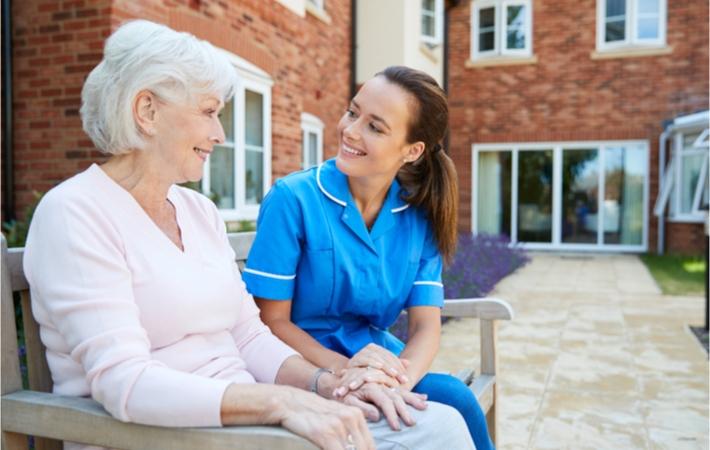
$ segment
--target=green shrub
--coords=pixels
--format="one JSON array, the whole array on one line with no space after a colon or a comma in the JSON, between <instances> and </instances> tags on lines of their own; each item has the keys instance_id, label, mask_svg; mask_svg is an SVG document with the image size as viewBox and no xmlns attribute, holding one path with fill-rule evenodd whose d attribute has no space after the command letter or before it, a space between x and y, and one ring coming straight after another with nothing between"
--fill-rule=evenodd
<instances>
[{"instance_id":1,"label":"green shrub","mask_svg":"<svg viewBox=\"0 0 710 450\"><path fill-rule=\"evenodd\" d=\"M24 247L26 240L30 224L35 210L39 202L44 194L36 191L33 191L34 198L30 205L25 210L23 220L14 220L2 223L2 230L5 235L7 241L8 247Z\"/></svg>"}]
</instances>

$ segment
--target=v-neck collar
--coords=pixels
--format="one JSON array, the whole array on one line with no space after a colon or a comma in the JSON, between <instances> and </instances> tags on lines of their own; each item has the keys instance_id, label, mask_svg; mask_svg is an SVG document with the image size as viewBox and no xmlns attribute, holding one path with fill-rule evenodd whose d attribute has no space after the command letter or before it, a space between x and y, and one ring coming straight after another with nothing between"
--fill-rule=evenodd
<instances>
[{"instance_id":1,"label":"v-neck collar","mask_svg":"<svg viewBox=\"0 0 710 450\"><path fill-rule=\"evenodd\" d=\"M174 184L168 189L167 198L173 206L175 210L176 220L180 233L183 248L181 249L163 232L131 194L108 175L99 165L94 163L86 171L97 178L100 186L104 186L109 192L114 197L122 199L120 207L122 206L135 217L141 217L145 224L145 229L152 230L151 233L159 235L157 239L161 240L172 248L178 253L182 255L188 253L188 249L192 247L188 241L185 225L187 221L182 215L182 205L175 191L177 188Z\"/></svg>"},{"instance_id":2,"label":"v-neck collar","mask_svg":"<svg viewBox=\"0 0 710 450\"><path fill-rule=\"evenodd\" d=\"M357 208L349 188L347 176L338 169L335 163L335 159L330 159L319 166L316 171L316 182L323 195L333 202L343 207L341 219L355 235L359 237L372 251L376 252L375 241L395 225L395 219L394 215L407 209L410 205L401 199L401 186L395 178L389 188L371 231L368 231L361 214Z\"/></svg>"}]
</instances>

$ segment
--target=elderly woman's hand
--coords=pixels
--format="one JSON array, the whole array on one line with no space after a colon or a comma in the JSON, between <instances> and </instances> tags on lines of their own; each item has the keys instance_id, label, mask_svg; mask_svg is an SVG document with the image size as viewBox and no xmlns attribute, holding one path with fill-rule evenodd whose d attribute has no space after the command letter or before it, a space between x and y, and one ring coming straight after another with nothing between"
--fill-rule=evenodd
<instances>
[{"instance_id":1,"label":"elderly woman's hand","mask_svg":"<svg viewBox=\"0 0 710 450\"><path fill-rule=\"evenodd\" d=\"M377 409L383 413L390 427L394 430L401 430L399 418L408 426L414 426L415 422L408 410L407 404L419 410L425 410L427 406L425 395L415 393L394 388L390 388L378 383L366 383L357 390L349 393L343 398L343 403L358 407L365 413L369 420L376 421L380 418Z\"/></svg>"},{"instance_id":2,"label":"elderly woman's hand","mask_svg":"<svg viewBox=\"0 0 710 450\"><path fill-rule=\"evenodd\" d=\"M328 450L342 450L352 449L375 450L375 445L361 409L354 405L343 404L303 391L295 389L290 389L277 401L281 406L275 406L275 412L278 416L278 423L285 428L311 441L321 448Z\"/></svg>"}]
</instances>

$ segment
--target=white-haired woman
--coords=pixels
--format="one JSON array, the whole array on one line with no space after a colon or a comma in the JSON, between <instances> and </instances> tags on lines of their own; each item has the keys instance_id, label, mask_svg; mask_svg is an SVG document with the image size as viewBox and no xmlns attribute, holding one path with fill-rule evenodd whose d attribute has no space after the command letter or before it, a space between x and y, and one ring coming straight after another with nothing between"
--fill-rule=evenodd
<instances>
[{"instance_id":1,"label":"white-haired woman","mask_svg":"<svg viewBox=\"0 0 710 450\"><path fill-rule=\"evenodd\" d=\"M34 314L39 324L57 394L93 397L119 420L166 426L214 426L236 424L279 424L327 449L407 448L471 448L471 442L458 439L467 433L436 433L445 428L466 428L455 410L432 402L424 413L425 401L415 394L393 392L372 382L339 402L329 400L338 377L312 366L270 332L259 318L259 311L244 287L218 211L207 198L175 184L201 179L206 158L225 137L217 115L232 94L236 74L227 59L206 42L148 21L133 21L120 27L107 41L102 62L90 73L83 88L81 113L84 129L98 148L111 156L102 166L94 165L48 192L36 210L25 252L25 270L32 292ZM400 421L419 424L400 434L391 430Z\"/></svg>"}]
</instances>

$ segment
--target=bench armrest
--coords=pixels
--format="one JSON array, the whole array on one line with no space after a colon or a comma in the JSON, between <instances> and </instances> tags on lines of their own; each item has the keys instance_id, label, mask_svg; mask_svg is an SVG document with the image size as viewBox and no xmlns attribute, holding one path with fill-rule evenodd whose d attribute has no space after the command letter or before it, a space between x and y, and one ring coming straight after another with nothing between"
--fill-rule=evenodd
<instances>
[{"instance_id":1,"label":"bench armrest","mask_svg":"<svg viewBox=\"0 0 710 450\"><path fill-rule=\"evenodd\" d=\"M87 398L62 396L34 391L21 390L1 396L2 431L129 450L152 449L179 450L190 450L201 448L232 450L236 448L245 450L268 449L285 449L312 450L317 448L308 441L282 428L267 426L238 426L219 428L174 428L151 426L122 422L113 418L96 402Z\"/></svg>"},{"instance_id":2,"label":"bench armrest","mask_svg":"<svg viewBox=\"0 0 710 450\"><path fill-rule=\"evenodd\" d=\"M491 297L486 297L482 298L449 299L445 300L445 304L442 310L442 317L476 317L487 320L512 320L514 317L514 311L510 304L503 300Z\"/></svg>"}]
</instances>

